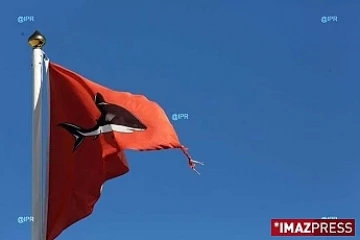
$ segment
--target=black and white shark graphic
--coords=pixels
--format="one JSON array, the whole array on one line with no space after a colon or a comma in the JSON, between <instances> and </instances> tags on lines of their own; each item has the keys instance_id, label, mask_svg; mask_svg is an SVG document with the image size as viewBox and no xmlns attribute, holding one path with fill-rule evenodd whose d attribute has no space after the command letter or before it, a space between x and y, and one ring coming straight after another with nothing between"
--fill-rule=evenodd
<instances>
[{"instance_id":1,"label":"black and white shark graphic","mask_svg":"<svg viewBox=\"0 0 360 240\"><path fill-rule=\"evenodd\" d=\"M147 126L139 120L139 119L126 109L120 106L106 102L101 94L97 93L95 96L95 103L101 114L99 118L96 120L97 124L93 127L88 129L83 128L74 124L66 122L58 124L59 126L67 130L75 139L73 151L77 149L86 137L94 137L95 140L101 134L113 132L126 133L130 133L144 131L147 129Z\"/></svg>"}]
</instances>

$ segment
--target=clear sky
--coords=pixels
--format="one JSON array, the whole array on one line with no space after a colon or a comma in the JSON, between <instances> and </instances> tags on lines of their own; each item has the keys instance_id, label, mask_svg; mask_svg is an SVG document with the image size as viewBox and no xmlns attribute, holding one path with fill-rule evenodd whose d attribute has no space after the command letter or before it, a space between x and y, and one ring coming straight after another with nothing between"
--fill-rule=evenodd
<instances>
[{"instance_id":1,"label":"clear sky","mask_svg":"<svg viewBox=\"0 0 360 240\"><path fill-rule=\"evenodd\" d=\"M189 169L184 155L178 150L151 152L127 152L131 170L127 175L108 182L93 214L64 231L59 240L111 240L115 239L138 240L148 239L165 240L263 240L270 239L270 218L319 218L325 216L336 216L340 218L360 218L359 202L360 90L359 76L360 32L360 2L356 0L338 1L236 0L197 0L169 1L163 0L101 1L37 1L13 0L2 6L0 17L2 25L2 54L0 58L2 85L0 150L2 162L0 173L2 196L0 200L0 240L30 240L30 223L17 224L17 217L31 215L31 109L32 102L31 51L26 39L37 29L47 37L47 44L44 50L51 60L113 89L143 94L162 105L169 116L174 113L188 113L190 119L173 122L180 138L195 159L207 163L200 170L202 175L198 176ZM17 16L34 16L35 22L17 23ZM321 16L338 16L338 22L320 23Z\"/></svg>"}]
</instances>

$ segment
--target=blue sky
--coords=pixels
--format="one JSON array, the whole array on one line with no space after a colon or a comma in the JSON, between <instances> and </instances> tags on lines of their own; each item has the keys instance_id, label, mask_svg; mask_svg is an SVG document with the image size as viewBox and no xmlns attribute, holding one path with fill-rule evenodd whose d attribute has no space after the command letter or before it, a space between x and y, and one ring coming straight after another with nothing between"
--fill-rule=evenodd
<instances>
[{"instance_id":1,"label":"blue sky","mask_svg":"<svg viewBox=\"0 0 360 240\"><path fill-rule=\"evenodd\" d=\"M187 113L191 119L173 122L184 145L188 146L193 157L206 163L201 169L201 177L190 171L181 152L176 150L152 152L128 152L131 172L107 183L93 214L66 230L58 239L63 240L85 239L90 240L111 239L141 240L146 239L169 240L230 240L234 239L261 240L270 239L270 218L319 218L325 216L336 216L340 218L360 218L359 169L360 121L359 44L360 2L355 0L343 1L262 1L199 0L167 1L163 0L143 1L92 1L32 2L23 0L9 2L0 10L3 36L3 53L0 59L2 79L2 110L0 144L2 163L0 178L3 196L0 200L0 240L30 240L30 223L18 224L17 217L31 215L31 52L26 39L36 29L40 30L48 39L45 51L51 60L114 89L143 94L162 105L170 118L172 113ZM17 16L35 16L35 22L17 23ZM338 15L338 22L320 23L320 17Z\"/></svg>"}]
</instances>

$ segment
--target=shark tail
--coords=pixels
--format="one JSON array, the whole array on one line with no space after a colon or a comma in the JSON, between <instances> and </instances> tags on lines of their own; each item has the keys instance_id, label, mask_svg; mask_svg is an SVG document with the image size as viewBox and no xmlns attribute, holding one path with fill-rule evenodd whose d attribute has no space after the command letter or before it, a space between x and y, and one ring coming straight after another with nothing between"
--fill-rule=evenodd
<instances>
[{"instance_id":1,"label":"shark tail","mask_svg":"<svg viewBox=\"0 0 360 240\"><path fill-rule=\"evenodd\" d=\"M69 123L60 123L58 125L66 130L73 136L75 140L73 148L73 152L74 151L78 148L85 138L85 137L82 133L82 128L73 124Z\"/></svg>"}]
</instances>

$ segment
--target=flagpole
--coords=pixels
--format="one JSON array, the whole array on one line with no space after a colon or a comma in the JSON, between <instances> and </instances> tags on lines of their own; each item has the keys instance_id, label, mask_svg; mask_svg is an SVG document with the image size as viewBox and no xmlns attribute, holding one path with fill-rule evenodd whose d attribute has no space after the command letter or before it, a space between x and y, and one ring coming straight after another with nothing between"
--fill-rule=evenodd
<instances>
[{"instance_id":1,"label":"flagpole","mask_svg":"<svg viewBox=\"0 0 360 240\"><path fill-rule=\"evenodd\" d=\"M43 76L43 57L44 59L42 48L46 42L45 37L40 32L36 31L29 37L28 42L32 49L33 56L32 57L33 83L33 100L32 123L32 217L35 219L32 223L32 240L46 240L43 231L44 221L43 210L44 206L43 193L43 169L42 146L42 103L41 88Z\"/></svg>"}]
</instances>

